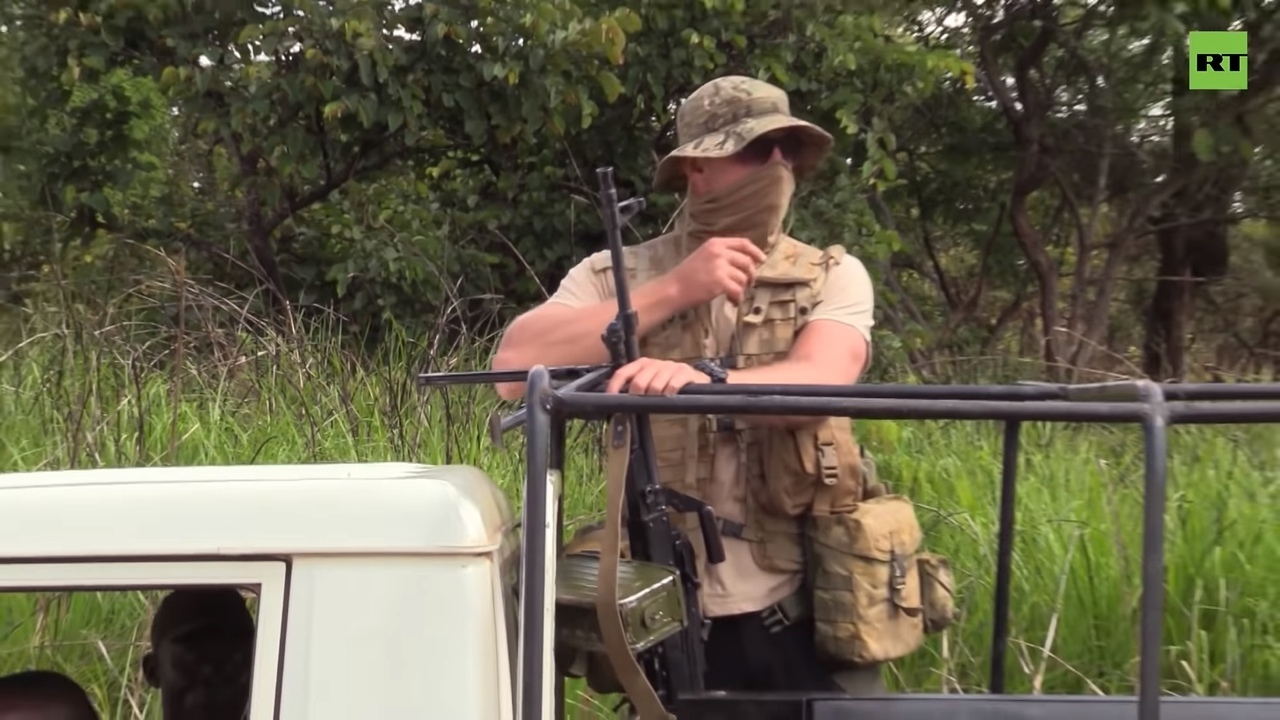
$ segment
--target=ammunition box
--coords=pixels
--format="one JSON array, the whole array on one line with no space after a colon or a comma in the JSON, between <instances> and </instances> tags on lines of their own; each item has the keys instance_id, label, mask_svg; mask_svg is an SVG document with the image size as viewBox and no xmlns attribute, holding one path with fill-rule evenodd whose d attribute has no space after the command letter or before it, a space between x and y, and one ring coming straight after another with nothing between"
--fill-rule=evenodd
<instances>
[{"instance_id":1,"label":"ammunition box","mask_svg":"<svg viewBox=\"0 0 1280 720\"><path fill-rule=\"evenodd\" d=\"M661 642L681 630L686 624L684 600L678 575L674 570L650 563L621 559L618 566L618 606L627 643L633 653L638 653ZM556 645L588 652L605 652L596 610L596 599L600 567L598 555L590 554L577 554L560 557L556 569Z\"/></svg>"}]
</instances>

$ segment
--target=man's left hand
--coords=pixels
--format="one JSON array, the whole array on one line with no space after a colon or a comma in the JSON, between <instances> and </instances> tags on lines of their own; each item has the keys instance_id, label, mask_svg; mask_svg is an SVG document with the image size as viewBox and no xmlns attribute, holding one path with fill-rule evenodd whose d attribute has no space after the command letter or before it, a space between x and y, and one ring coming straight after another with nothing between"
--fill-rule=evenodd
<instances>
[{"instance_id":1,"label":"man's left hand","mask_svg":"<svg viewBox=\"0 0 1280 720\"><path fill-rule=\"evenodd\" d=\"M687 364L679 362L649 358L641 358L624 366L614 373L605 391L609 393L619 393L621 388L629 383L629 393L633 395L673 395L686 385L693 383L709 383L711 378Z\"/></svg>"}]
</instances>

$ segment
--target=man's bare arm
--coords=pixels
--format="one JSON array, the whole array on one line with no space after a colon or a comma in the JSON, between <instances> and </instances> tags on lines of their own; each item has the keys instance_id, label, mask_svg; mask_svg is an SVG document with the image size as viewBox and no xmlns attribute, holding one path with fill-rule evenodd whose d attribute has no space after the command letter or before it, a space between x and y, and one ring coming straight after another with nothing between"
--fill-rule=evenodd
<instances>
[{"instance_id":1,"label":"man's bare arm","mask_svg":"<svg viewBox=\"0 0 1280 720\"><path fill-rule=\"evenodd\" d=\"M545 303L518 317L504 333L491 365L493 370L521 370L540 364L549 366L558 365L601 364L609 361L608 352L600 337L617 314L617 299L609 299L583 307L573 307L559 303ZM642 337L681 310L683 301L677 284L671 276L663 276L632 289L631 301L637 316L637 333ZM494 386L503 400L516 399L524 394L524 383L501 383Z\"/></svg>"},{"instance_id":2,"label":"man's bare arm","mask_svg":"<svg viewBox=\"0 0 1280 720\"><path fill-rule=\"evenodd\" d=\"M727 375L727 384L817 384L846 385L855 383L866 367L869 347L866 338L857 328L837 321L823 319L811 321L799 333L786 359L766 365L729 371ZM743 422L756 426L795 427L816 424L823 418L812 416L767 416L752 415L740 417Z\"/></svg>"}]
</instances>

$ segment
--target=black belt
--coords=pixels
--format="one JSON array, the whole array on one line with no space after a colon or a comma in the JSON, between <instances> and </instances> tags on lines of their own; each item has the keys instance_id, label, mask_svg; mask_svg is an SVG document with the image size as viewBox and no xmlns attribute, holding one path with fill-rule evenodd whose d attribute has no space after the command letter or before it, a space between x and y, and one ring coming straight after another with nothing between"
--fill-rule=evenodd
<instances>
[{"instance_id":1,"label":"black belt","mask_svg":"<svg viewBox=\"0 0 1280 720\"><path fill-rule=\"evenodd\" d=\"M811 607L803 587L801 589L778 602L767 607L760 612L763 622L770 633L776 633L795 623L805 619L810 616Z\"/></svg>"},{"instance_id":2,"label":"black belt","mask_svg":"<svg viewBox=\"0 0 1280 720\"><path fill-rule=\"evenodd\" d=\"M769 633L777 633L798 622L808 618L811 614L811 605L803 587L785 598L762 609L745 615L757 615ZM703 640L708 639L711 628L718 618L705 618L703 625Z\"/></svg>"}]
</instances>

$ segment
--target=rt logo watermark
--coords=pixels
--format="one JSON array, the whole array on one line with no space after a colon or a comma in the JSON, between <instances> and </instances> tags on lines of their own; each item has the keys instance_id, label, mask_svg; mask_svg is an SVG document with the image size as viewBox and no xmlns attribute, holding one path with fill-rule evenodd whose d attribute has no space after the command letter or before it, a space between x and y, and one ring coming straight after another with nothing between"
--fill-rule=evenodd
<instances>
[{"instance_id":1,"label":"rt logo watermark","mask_svg":"<svg viewBox=\"0 0 1280 720\"><path fill-rule=\"evenodd\" d=\"M1246 31L1194 31L1189 33L1189 90L1246 90L1248 86L1248 41Z\"/></svg>"}]
</instances>

